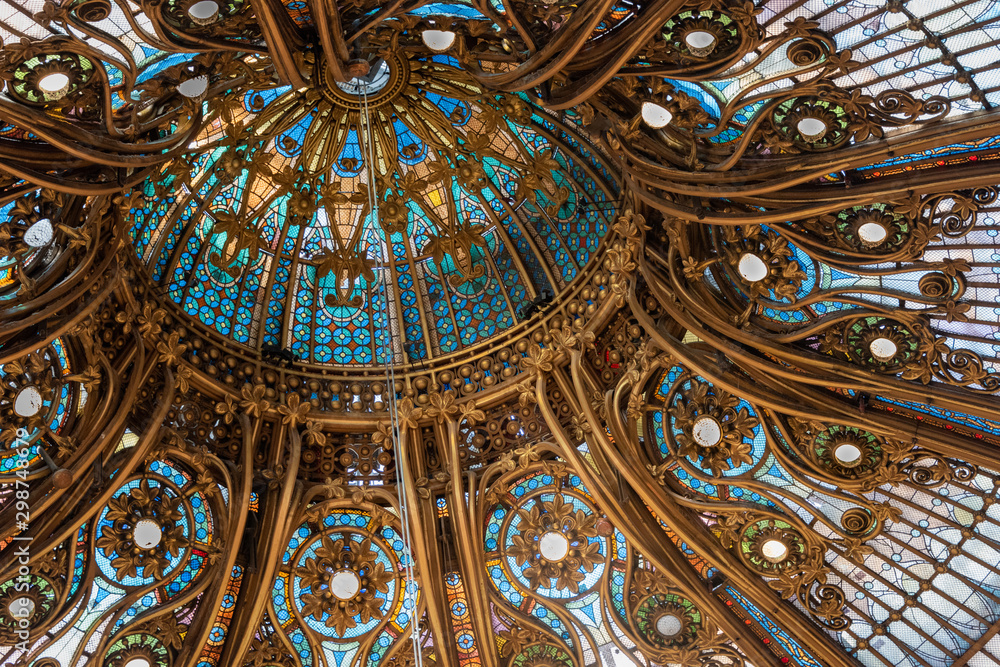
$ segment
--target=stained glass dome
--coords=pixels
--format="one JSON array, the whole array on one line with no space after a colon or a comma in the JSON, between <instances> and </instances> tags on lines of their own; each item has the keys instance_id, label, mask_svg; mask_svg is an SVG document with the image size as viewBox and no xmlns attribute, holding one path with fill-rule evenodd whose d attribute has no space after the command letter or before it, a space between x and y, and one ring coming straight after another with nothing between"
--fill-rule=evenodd
<instances>
[{"instance_id":1,"label":"stained glass dome","mask_svg":"<svg viewBox=\"0 0 1000 667\"><path fill-rule=\"evenodd\" d=\"M541 297L548 301L564 291L594 256L617 207L616 181L571 116L561 117L533 106L525 95L486 93L451 56L397 52L374 64L369 81L335 82L317 64L318 86L296 90L264 81L211 93L203 103L208 121L183 158L149 177L131 208L132 236L153 280L184 310L206 326L250 348L288 348L299 359L323 365L383 365L387 349L380 332L391 328L394 363L421 363L474 347L530 318L523 306ZM252 69L261 65L250 57L242 66Z\"/></svg>"}]
</instances>

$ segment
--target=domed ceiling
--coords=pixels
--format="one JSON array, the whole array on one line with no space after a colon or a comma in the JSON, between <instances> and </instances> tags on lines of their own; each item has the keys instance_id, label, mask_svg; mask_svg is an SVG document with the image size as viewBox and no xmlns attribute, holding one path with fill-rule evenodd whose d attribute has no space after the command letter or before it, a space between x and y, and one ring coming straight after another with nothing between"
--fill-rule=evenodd
<instances>
[{"instance_id":1,"label":"domed ceiling","mask_svg":"<svg viewBox=\"0 0 1000 667\"><path fill-rule=\"evenodd\" d=\"M983 0L745 0L378 2L367 0L0 0L0 664L27 667L1000 667L1000 222L1000 3Z\"/></svg>"},{"instance_id":2,"label":"domed ceiling","mask_svg":"<svg viewBox=\"0 0 1000 667\"><path fill-rule=\"evenodd\" d=\"M489 94L449 55L435 55L425 47L389 48L400 34L386 31L372 36L373 43L386 42L386 53L371 65L371 81L335 82L317 53L305 52L314 82L299 90L270 81L269 64L251 56L242 60L243 86L211 90L204 103L206 123L182 157L150 176L130 209L135 247L166 294L200 322L250 348L289 348L298 360L334 365L384 364L388 350L380 332L392 329L391 352L393 362L421 363L473 347L529 318L528 302L560 295L592 258L617 208L616 184L596 152L579 133L574 114L550 114L532 105L526 96Z\"/></svg>"}]
</instances>

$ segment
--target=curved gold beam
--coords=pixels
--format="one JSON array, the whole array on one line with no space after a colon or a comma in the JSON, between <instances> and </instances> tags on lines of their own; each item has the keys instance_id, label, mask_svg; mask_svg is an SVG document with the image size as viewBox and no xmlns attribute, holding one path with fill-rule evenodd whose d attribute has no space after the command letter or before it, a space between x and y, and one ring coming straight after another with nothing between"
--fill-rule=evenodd
<instances>
[{"instance_id":1,"label":"curved gold beam","mask_svg":"<svg viewBox=\"0 0 1000 667\"><path fill-rule=\"evenodd\" d=\"M535 383L535 394L539 408L565 459L570 462L587 487L599 499L599 505L613 520L614 525L662 572L668 575L684 593L725 630L732 641L739 641L745 637L746 630L693 570L689 562L666 537L663 529L648 512L640 510L637 503L623 502L618 489L618 476L612 472L617 469L606 451L597 447L590 448L597 465L596 470L582 457L562 428L549 403L546 394L547 377L539 373ZM768 665L774 656L761 647L758 642L748 640L739 644L756 663ZM566 393L561 381L560 385L569 401L572 395Z\"/></svg>"}]
</instances>

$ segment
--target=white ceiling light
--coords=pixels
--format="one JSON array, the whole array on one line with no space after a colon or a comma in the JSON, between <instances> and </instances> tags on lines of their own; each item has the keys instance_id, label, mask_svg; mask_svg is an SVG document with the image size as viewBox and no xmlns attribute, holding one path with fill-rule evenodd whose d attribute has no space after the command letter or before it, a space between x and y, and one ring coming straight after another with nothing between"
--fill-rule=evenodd
<instances>
[{"instance_id":1,"label":"white ceiling light","mask_svg":"<svg viewBox=\"0 0 1000 667\"><path fill-rule=\"evenodd\" d=\"M761 551L762 555L768 560L772 562L779 562L786 557L788 550L785 544L779 540L775 539L769 539L762 544Z\"/></svg>"},{"instance_id":2,"label":"white ceiling light","mask_svg":"<svg viewBox=\"0 0 1000 667\"><path fill-rule=\"evenodd\" d=\"M359 592L361 583L360 578L353 570L345 569L337 571L333 574L330 580L330 589L334 596L341 600L349 600L355 597Z\"/></svg>"},{"instance_id":3,"label":"white ceiling light","mask_svg":"<svg viewBox=\"0 0 1000 667\"><path fill-rule=\"evenodd\" d=\"M49 243L53 237L53 228L49 219L43 218L32 224L25 232L23 237L24 241L28 246L38 248L43 247Z\"/></svg>"},{"instance_id":4,"label":"white ceiling light","mask_svg":"<svg viewBox=\"0 0 1000 667\"><path fill-rule=\"evenodd\" d=\"M883 225L875 222L868 222L861 225L858 229L858 235L865 244L875 245L879 244L886 239L888 232Z\"/></svg>"},{"instance_id":5,"label":"white ceiling light","mask_svg":"<svg viewBox=\"0 0 1000 667\"><path fill-rule=\"evenodd\" d=\"M151 667L151 664L147 658L140 656L129 659L123 667Z\"/></svg>"},{"instance_id":6,"label":"white ceiling light","mask_svg":"<svg viewBox=\"0 0 1000 667\"><path fill-rule=\"evenodd\" d=\"M690 32L685 35L684 40L691 55L697 57L704 57L710 54L714 49L717 43L716 37L708 31L696 30Z\"/></svg>"},{"instance_id":7,"label":"white ceiling light","mask_svg":"<svg viewBox=\"0 0 1000 667\"><path fill-rule=\"evenodd\" d=\"M439 52L447 50L454 44L456 37L456 33L449 30L425 29L422 33L422 39L424 43L429 49Z\"/></svg>"},{"instance_id":8,"label":"white ceiling light","mask_svg":"<svg viewBox=\"0 0 1000 667\"><path fill-rule=\"evenodd\" d=\"M214 0L201 0L193 4L188 9L188 15L194 22L200 25L206 25L212 23L218 18L219 10L219 4Z\"/></svg>"},{"instance_id":9,"label":"white ceiling light","mask_svg":"<svg viewBox=\"0 0 1000 667\"><path fill-rule=\"evenodd\" d=\"M46 99L51 100L59 99L65 96L69 90L70 84L70 79L68 75L62 72L52 72L42 77L37 84L39 90L45 95Z\"/></svg>"},{"instance_id":10,"label":"white ceiling light","mask_svg":"<svg viewBox=\"0 0 1000 667\"><path fill-rule=\"evenodd\" d=\"M680 618L672 614L665 614L658 618L655 625L657 631L661 636L669 638L675 637L682 630L682 623Z\"/></svg>"},{"instance_id":11,"label":"white ceiling light","mask_svg":"<svg viewBox=\"0 0 1000 667\"><path fill-rule=\"evenodd\" d=\"M722 440L722 432L720 424L714 417L707 416L702 416L695 420L692 429L692 437L699 446L706 447L711 447L716 445Z\"/></svg>"},{"instance_id":12,"label":"white ceiling light","mask_svg":"<svg viewBox=\"0 0 1000 667\"><path fill-rule=\"evenodd\" d=\"M555 531L549 531L542 535L539 541L539 550L543 558L551 562L557 562L565 558L569 550L569 541L561 532Z\"/></svg>"},{"instance_id":13,"label":"white ceiling light","mask_svg":"<svg viewBox=\"0 0 1000 667\"><path fill-rule=\"evenodd\" d=\"M29 618L34 614L35 608L35 604L33 600L26 596L16 598L12 599L8 605L7 610L11 617L24 619Z\"/></svg>"},{"instance_id":14,"label":"white ceiling light","mask_svg":"<svg viewBox=\"0 0 1000 667\"><path fill-rule=\"evenodd\" d=\"M151 549L157 546L160 542L162 538L162 530L160 526L156 521L149 519L141 519L136 524L133 530L133 540L138 547L142 549Z\"/></svg>"},{"instance_id":15,"label":"white ceiling light","mask_svg":"<svg viewBox=\"0 0 1000 667\"><path fill-rule=\"evenodd\" d=\"M898 348L896 344L890 339L884 337L880 337L870 341L869 348L873 356L878 360L884 362L891 360L896 355Z\"/></svg>"},{"instance_id":16,"label":"white ceiling light","mask_svg":"<svg viewBox=\"0 0 1000 667\"><path fill-rule=\"evenodd\" d=\"M645 101L641 107L641 112L642 120L650 127L654 129L660 129L666 126L672 120L672 116L671 112L661 105L651 102Z\"/></svg>"},{"instance_id":17,"label":"white ceiling light","mask_svg":"<svg viewBox=\"0 0 1000 667\"><path fill-rule=\"evenodd\" d=\"M838 463L845 466L853 466L859 462L862 454L861 450L855 444L844 443L837 446L834 451L834 455Z\"/></svg>"},{"instance_id":18,"label":"white ceiling light","mask_svg":"<svg viewBox=\"0 0 1000 667\"><path fill-rule=\"evenodd\" d=\"M752 283L763 280L768 274L768 268L761 258L752 253L746 253L741 256L738 266L738 271L743 278Z\"/></svg>"},{"instance_id":19,"label":"white ceiling light","mask_svg":"<svg viewBox=\"0 0 1000 667\"><path fill-rule=\"evenodd\" d=\"M178 92L185 97L193 99L199 98L203 96L207 90L208 86L208 79L207 75L202 75L185 80L177 85Z\"/></svg>"},{"instance_id":20,"label":"white ceiling light","mask_svg":"<svg viewBox=\"0 0 1000 667\"><path fill-rule=\"evenodd\" d=\"M42 396L37 387L32 385L22 388L15 397L14 404L14 412L19 416L29 418L34 416L39 413L42 407Z\"/></svg>"},{"instance_id":21,"label":"white ceiling light","mask_svg":"<svg viewBox=\"0 0 1000 667\"><path fill-rule=\"evenodd\" d=\"M822 120L818 118L808 116L801 119L797 124L797 129L802 138L810 142L816 142L823 138L828 130L827 124Z\"/></svg>"}]
</instances>

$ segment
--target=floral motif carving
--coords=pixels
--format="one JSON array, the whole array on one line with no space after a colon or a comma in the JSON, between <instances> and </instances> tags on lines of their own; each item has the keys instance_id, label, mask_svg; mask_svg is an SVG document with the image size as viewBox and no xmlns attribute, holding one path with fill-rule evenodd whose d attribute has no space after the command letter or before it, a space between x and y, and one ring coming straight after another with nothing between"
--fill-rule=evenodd
<instances>
[{"instance_id":1,"label":"floral motif carving","mask_svg":"<svg viewBox=\"0 0 1000 667\"><path fill-rule=\"evenodd\" d=\"M21 641L17 633L18 629L38 627L48 616L57 603L57 594L59 590L48 578L34 574L30 574L22 579L18 578L9 580L0 585L0 640L11 646Z\"/></svg>"},{"instance_id":2,"label":"floral motif carving","mask_svg":"<svg viewBox=\"0 0 1000 667\"><path fill-rule=\"evenodd\" d=\"M751 300L762 298L777 298L794 302L806 275L785 238L773 232L756 225L741 227L725 227L721 230L724 243L723 255L731 273L744 288ZM756 273L754 265L762 266L762 276Z\"/></svg>"},{"instance_id":3,"label":"floral motif carving","mask_svg":"<svg viewBox=\"0 0 1000 667\"><path fill-rule=\"evenodd\" d=\"M436 264L443 269L445 256L449 256L458 272L448 277L449 282L454 288L485 275L486 269L481 257L477 260L473 247L486 248L486 242L483 236L486 227L476 224L466 224L454 230L446 229L433 236L423 249L424 253L432 255Z\"/></svg>"},{"instance_id":4,"label":"floral motif carving","mask_svg":"<svg viewBox=\"0 0 1000 667\"><path fill-rule=\"evenodd\" d=\"M172 653L169 647L175 649L179 648L181 641L176 621L171 615L164 620L165 627L152 626L148 625L136 629L146 631L130 633L120 639L111 647L106 656L104 663L107 667L125 667L130 664L135 664L140 660L144 660L149 664L168 664ZM168 637L165 642L161 637L165 633Z\"/></svg>"},{"instance_id":5,"label":"floral motif carving","mask_svg":"<svg viewBox=\"0 0 1000 667\"><path fill-rule=\"evenodd\" d=\"M381 601L376 594L388 592L388 585L395 577L394 573L386 570L385 565L377 560L378 553L372 549L371 539L366 537L359 543L345 537L335 540L324 534L321 545L297 572L301 579L303 588L309 588L310 592L302 594L302 614L313 616L317 620L324 620L325 624L341 636L360 622L365 623L374 618L382 618ZM356 578L356 589L350 596L334 589L334 578L339 575Z\"/></svg>"},{"instance_id":6,"label":"floral motif carving","mask_svg":"<svg viewBox=\"0 0 1000 667\"><path fill-rule=\"evenodd\" d=\"M704 381L693 379L688 387L678 394L668 410L675 430L673 436L678 446L677 456L688 458L718 476L723 472L753 461L751 441L759 422L745 406L741 406L739 398ZM700 435L703 427L710 436L710 440Z\"/></svg>"},{"instance_id":7,"label":"floral motif carving","mask_svg":"<svg viewBox=\"0 0 1000 667\"><path fill-rule=\"evenodd\" d=\"M826 583L830 568L824 561L823 556L829 545L818 535L802 532L785 519L773 517L762 518L753 512L743 511L723 514L712 527L724 545L735 550L748 566L769 579L768 585L786 599L796 599L818 620L828 627L840 630L849 626L851 621L844 613L845 592L838 586Z\"/></svg>"},{"instance_id":8,"label":"floral motif carving","mask_svg":"<svg viewBox=\"0 0 1000 667\"><path fill-rule=\"evenodd\" d=\"M179 554L180 549L186 545L185 528L180 510L181 500L168 494L163 486L151 486L148 479L143 478L138 485L113 497L109 502L106 518L112 524L103 526L95 545L109 558L114 557L111 564L116 570L116 578L120 580L131 577L162 579L171 559ZM141 522L147 528L152 524L156 526L158 537L155 544L149 546L136 539L136 531Z\"/></svg>"},{"instance_id":9,"label":"floral motif carving","mask_svg":"<svg viewBox=\"0 0 1000 667\"><path fill-rule=\"evenodd\" d=\"M591 542L588 538L597 537L597 516L574 507L560 495L555 495L552 500L536 502L529 510L518 509L520 533L512 537L512 543L507 552L515 558L519 567L530 566L523 571L533 590L540 588L551 588L555 579L555 587L577 593L586 573L592 571L597 564L603 561L599 542ZM565 556L555 560L548 559L542 554L541 541L548 533L558 534L566 545Z\"/></svg>"},{"instance_id":10,"label":"floral motif carving","mask_svg":"<svg viewBox=\"0 0 1000 667\"><path fill-rule=\"evenodd\" d=\"M889 318L870 316L849 321L827 329L819 342L820 351L840 354L854 363L879 373L898 375L903 379L914 380L926 385L934 381L967 387L976 391L993 392L1000 388L1000 374L988 370L981 356L972 350L951 348L945 336L940 336L919 316L909 318L911 322L901 322ZM924 289L939 289L924 282Z\"/></svg>"},{"instance_id":11,"label":"floral motif carving","mask_svg":"<svg viewBox=\"0 0 1000 667\"><path fill-rule=\"evenodd\" d=\"M778 137L772 135L764 140L773 147L793 151L798 150L819 151L833 149L852 139L856 142L883 137L885 127L896 127L911 124L919 118L924 122L947 115L951 103L944 97L931 97L925 100L917 100L906 92L895 90L884 91L873 97L854 91L847 93L838 88L823 86L816 95L791 98L780 103L771 117L772 127ZM805 135L801 128L807 127L802 120L816 121L817 133Z\"/></svg>"}]
</instances>

